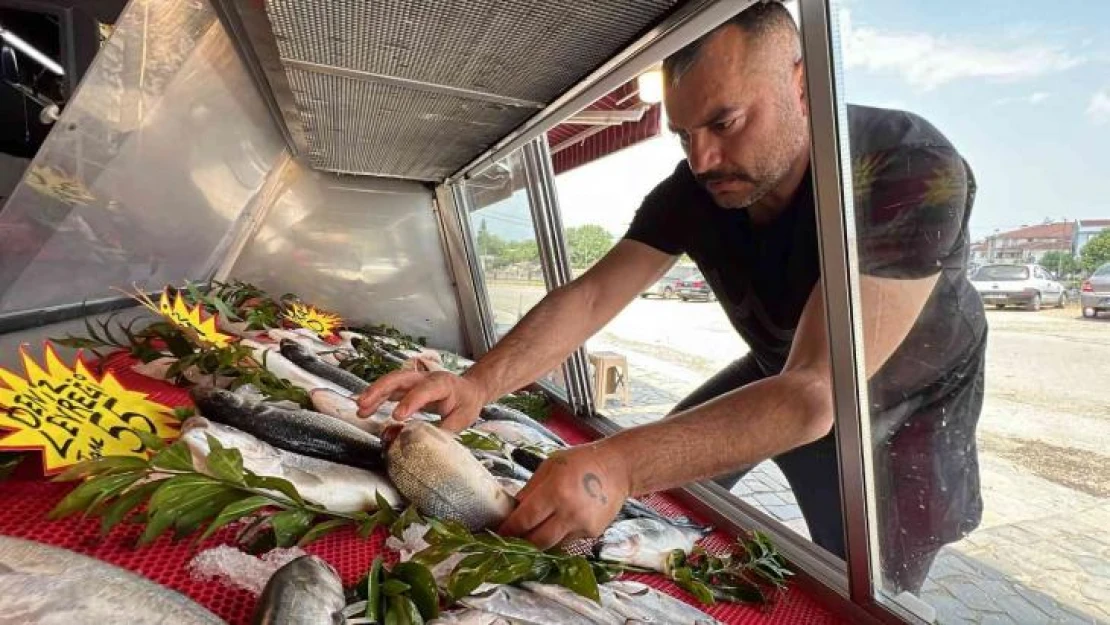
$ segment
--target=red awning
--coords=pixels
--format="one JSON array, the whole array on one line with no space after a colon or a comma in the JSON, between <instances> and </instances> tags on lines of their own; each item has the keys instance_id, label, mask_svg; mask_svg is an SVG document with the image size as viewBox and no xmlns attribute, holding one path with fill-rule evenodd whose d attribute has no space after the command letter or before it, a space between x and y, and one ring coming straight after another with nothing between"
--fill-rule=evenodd
<instances>
[{"instance_id":1,"label":"red awning","mask_svg":"<svg viewBox=\"0 0 1110 625\"><path fill-rule=\"evenodd\" d=\"M576 117L580 119L588 119L591 123L573 123L574 118L551 129L547 134L552 156L555 173L559 174L659 135L661 128L661 109L659 104L648 105L639 99L636 83L632 81L623 85L588 107ZM631 118L643 111L638 121L620 122L620 118ZM604 114L612 111L612 115Z\"/></svg>"}]
</instances>

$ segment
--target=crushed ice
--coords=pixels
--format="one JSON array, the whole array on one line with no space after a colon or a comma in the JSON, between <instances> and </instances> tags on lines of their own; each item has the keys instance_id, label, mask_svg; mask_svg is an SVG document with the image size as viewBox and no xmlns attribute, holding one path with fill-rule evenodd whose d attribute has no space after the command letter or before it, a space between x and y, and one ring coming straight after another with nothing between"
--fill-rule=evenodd
<instances>
[{"instance_id":1,"label":"crushed ice","mask_svg":"<svg viewBox=\"0 0 1110 625\"><path fill-rule=\"evenodd\" d=\"M270 577L281 567L300 556L306 555L305 551L297 547L272 549L260 558L246 553L232 546L221 545L200 552L190 561L188 568L192 578L198 581L207 581L216 580L247 591L255 595L260 595Z\"/></svg>"}]
</instances>

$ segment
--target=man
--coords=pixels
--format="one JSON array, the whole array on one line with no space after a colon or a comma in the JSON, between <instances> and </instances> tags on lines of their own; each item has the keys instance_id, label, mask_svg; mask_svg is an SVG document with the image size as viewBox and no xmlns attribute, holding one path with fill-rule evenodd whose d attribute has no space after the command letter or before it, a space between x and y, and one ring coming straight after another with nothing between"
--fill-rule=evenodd
<instances>
[{"instance_id":1,"label":"man","mask_svg":"<svg viewBox=\"0 0 1110 625\"><path fill-rule=\"evenodd\" d=\"M393 416L402 420L426 404L445 416L443 427L456 431L474 422L481 406L554 368L686 253L696 262L751 351L684 400L669 418L556 454L543 464L518 497L520 504L499 530L547 547L569 538L599 535L612 520L624 498L713 477L730 487L747 467L772 457L788 478L816 543L843 558L844 550L825 321L809 163L808 116L798 33L787 11L776 2L754 6L664 62L665 108L688 158L645 199L622 242L582 277L551 293L465 375L395 373L374 384L359 401L366 414L388 397L400 400ZM974 432L981 404L986 327L981 302L966 279L967 225L975 189L969 169L949 142L923 119L904 112L852 107L849 111L865 349L885 574L898 589L918 590L938 548L975 528L981 512Z\"/></svg>"}]
</instances>

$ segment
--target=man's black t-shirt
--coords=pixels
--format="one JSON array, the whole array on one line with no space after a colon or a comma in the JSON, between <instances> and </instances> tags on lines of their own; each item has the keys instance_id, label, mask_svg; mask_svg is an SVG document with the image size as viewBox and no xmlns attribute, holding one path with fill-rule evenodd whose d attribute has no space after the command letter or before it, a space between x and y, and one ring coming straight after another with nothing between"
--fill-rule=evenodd
<instances>
[{"instance_id":1,"label":"man's black t-shirt","mask_svg":"<svg viewBox=\"0 0 1110 625\"><path fill-rule=\"evenodd\" d=\"M908 337L869 383L869 401L879 492L898 492L898 502L883 514L888 533L917 525L917 540L946 542L977 526L981 510L973 433L981 404L986 323L981 301L965 275L969 244L967 226L976 190L971 170L948 140L926 120L907 112L848 106L856 250L861 274L884 278L913 279L943 274ZM625 236L675 256L685 252L696 263L765 375L779 374L785 364L801 312L820 276L816 216L809 172L792 202L771 224L754 225L745 211L718 207L684 162L646 197Z\"/></svg>"}]
</instances>

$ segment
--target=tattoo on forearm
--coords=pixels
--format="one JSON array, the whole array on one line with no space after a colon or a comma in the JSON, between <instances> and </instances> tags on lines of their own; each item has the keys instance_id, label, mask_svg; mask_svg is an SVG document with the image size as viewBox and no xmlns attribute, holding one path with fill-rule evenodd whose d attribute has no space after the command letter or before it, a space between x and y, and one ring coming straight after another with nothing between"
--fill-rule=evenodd
<instances>
[{"instance_id":1,"label":"tattoo on forearm","mask_svg":"<svg viewBox=\"0 0 1110 625\"><path fill-rule=\"evenodd\" d=\"M602 491L603 487L600 480L596 474L592 473L587 473L583 476L582 483L584 489L591 498L599 499L602 504L608 504L607 498Z\"/></svg>"}]
</instances>

